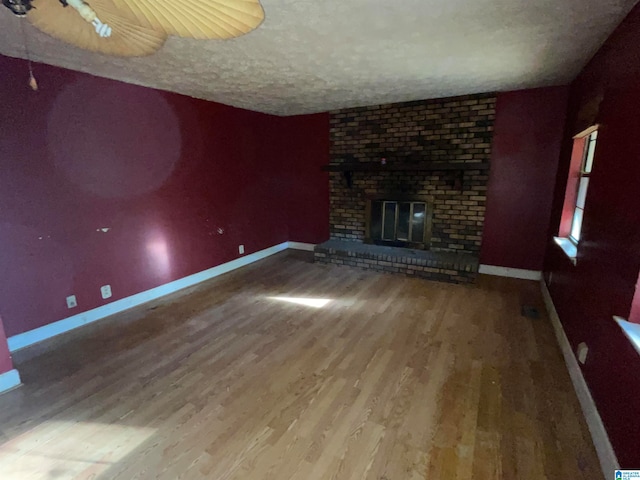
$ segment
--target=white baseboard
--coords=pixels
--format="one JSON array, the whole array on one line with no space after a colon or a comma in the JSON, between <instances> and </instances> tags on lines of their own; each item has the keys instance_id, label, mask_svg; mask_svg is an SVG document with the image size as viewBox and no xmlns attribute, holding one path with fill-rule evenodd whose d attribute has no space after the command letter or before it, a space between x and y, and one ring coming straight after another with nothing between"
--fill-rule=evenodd
<instances>
[{"instance_id":1,"label":"white baseboard","mask_svg":"<svg viewBox=\"0 0 640 480\"><path fill-rule=\"evenodd\" d=\"M9 350L13 352L77 328L105 318L112 315L129 309L189 287L252 263L289 248L289 242L285 242L269 248L244 256L232 261L151 289L113 302L96 308L11 337L7 339Z\"/></svg>"},{"instance_id":2,"label":"white baseboard","mask_svg":"<svg viewBox=\"0 0 640 480\"><path fill-rule=\"evenodd\" d=\"M315 245L315 244L306 243L289 241L288 244L288 248L293 249L307 251L314 251Z\"/></svg>"},{"instance_id":3,"label":"white baseboard","mask_svg":"<svg viewBox=\"0 0 640 480\"><path fill-rule=\"evenodd\" d=\"M560 346L575 390L588 426L605 478L610 478L614 471L619 469L619 464L605 428L580 367L563 328L546 283L542 279L541 287L546 307L554 329L557 340Z\"/></svg>"},{"instance_id":4,"label":"white baseboard","mask_svg":"<svg viewBox=\"0 0 640 480\"><path fill-rule=\"evenodd\" d=\"M0 375L0 394L6 392L15 388L21 385L21 381L19 373L17 370L13 369Z\"/></svg>"},{"instance_id":5,"label":"white baseboard","mask_svg":"<svg viewBox=\"0 0 640 480\"><path fill-rule=\"evenodd\" d=\"M529 280L540 280L542 277L542 271L529 270L513 268L481 264L479 267L479 273L489 275L506 277Z\"/></svg>"}]
</instances>

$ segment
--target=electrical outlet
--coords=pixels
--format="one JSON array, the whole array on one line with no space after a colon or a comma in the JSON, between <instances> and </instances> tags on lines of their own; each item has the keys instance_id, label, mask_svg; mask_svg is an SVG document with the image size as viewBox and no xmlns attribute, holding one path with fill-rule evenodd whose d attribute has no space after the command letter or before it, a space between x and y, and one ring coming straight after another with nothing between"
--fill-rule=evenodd
<instances>
[{"instance_id":1,"label":"electrical outlet","mask_svg":"<svg viewBox=\"0 0 640 480\"><path fill-rule=\"evenodd\" d=\"M109 285L105 285L101 287L101 294L103 299L106 299L111 297L112 295L111 286Z\"/></svg>"},{"instance_id":2,"label":"electrical outlet","mask_svg":"<svg viewBox=\"0 0 640 480\"><path fill-rule=\"evenodd\" d=\"M588 346L583 342L577 346L577 356L580 363L584 365L586 363L588 352Z\"/></svg>"},{"instance_id":3,"label":"electrical outlet","mask_svg":"<svg viewBox=\"0 0 640 480\"><path fill-rule=\"evenodd\" d=\"M77 300L75 295L73 295L66 297L66 299L67 307L70 309L76 307L77 307Z\"/></svg>"},{"instance_id":4,"label":"electrical outlet","mask_svg":"<svg viewBox=\"0 0 640 480\"><path fill-rule=\"evenodd\" d=\"M241 255L245 253L244 245L239 245L239 254L241 254Z\"/></svg>"}]
</instances>

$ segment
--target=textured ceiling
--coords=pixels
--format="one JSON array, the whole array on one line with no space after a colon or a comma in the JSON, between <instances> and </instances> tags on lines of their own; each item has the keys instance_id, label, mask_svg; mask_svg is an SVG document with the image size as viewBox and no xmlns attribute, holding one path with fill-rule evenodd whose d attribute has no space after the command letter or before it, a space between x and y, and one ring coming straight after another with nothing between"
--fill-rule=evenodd
<instances>
[{"instance_id":1,"label":"textured ceiling","mask_svg":"<svg viewBox=\"0 0 640 480\"><path fill-rule=\"evenodd\" d=\"M159 52L151 56L131 59L109 57L80 50L50 38L24 22L33 59L39 61L137 84L173 91L230 105L280 115L310 113L340 108L499 90L506 90L568 83L574 77L637 1L630 0L263 0L267 20L256 31L234 40L210 41L170 38ZM20 57L25 56L19 21L5 8L0 8L0 53Z\"/></svg>"}]
</instances>

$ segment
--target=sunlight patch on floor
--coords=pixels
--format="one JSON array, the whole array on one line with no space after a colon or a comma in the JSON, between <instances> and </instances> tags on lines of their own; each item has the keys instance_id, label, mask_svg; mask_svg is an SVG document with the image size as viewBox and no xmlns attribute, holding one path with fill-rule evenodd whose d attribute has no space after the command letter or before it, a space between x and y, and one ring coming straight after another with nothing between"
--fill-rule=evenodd
<instances>
[{"instance_id":1,"label":"sunlight patch on floor","mask_svg":"<svg viewBox=\"0 0 640 480\"><path fill-rule=\"evenodd\" d=\"M273 300L296 304L316 308L322 308L334 300L330 299L315 298L299 297L294 297L275 296L271 297L266 297Z\"/></svg>"},{"instance_id":2,"label":"sunlight patch on floor","mask_svg":"<svg viewBox=\"0 0 640 480\"><path fill-rule=\"evenodd\" d=\"M43 479L71 479L79 476L83 478L96 478L125 457L154 434L156 430L150 428L83 422L46 422L5 443L0 446L0 479L5 480Z\"/></svg>"}]
</instances>

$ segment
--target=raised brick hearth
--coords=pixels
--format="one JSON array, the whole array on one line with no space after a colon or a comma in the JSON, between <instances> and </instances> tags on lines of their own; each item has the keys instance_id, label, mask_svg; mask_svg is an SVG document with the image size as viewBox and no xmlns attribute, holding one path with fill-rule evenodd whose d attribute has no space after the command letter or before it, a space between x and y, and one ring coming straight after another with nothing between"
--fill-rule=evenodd
<instances>
[{"instance_id":1,"label":"raised brick hearth","mask_svg":"<svg viewBox=\"0 0 640 480\"><path fill-rule=\"evenodd\" d=\"M331 144L330 161L334 170L342 165L354 165L353 171L330 171L330 239L362 244L367 237L367 203L373 198L392 200L399 198L427 198L432 208L428 256L433 262L440 253L443 266L418 265L423 269L408 268L417 256L388 255L396 259L391 265L380 264L380 258L361 258L358 248L318 248L316 256L318 261L349 264L361 267L415 275L420 270L420 275L439 280L468 281L474 279L480 249L484 219L488 174L495 109L495 94L481 94L468 96L347 109L331 113ZM462 268L450 268L447 253L457 253L463 256ZM460 165L460 171L451 169Z\"/></svg>"},{"instance_id":2,"label":"raised brick hearth","mask_svg":"<svg viewBox=\"0 0 640 480\"><path fill-rule=\"evenodd\" d=\"M374 245L337 240L330 240L315 247L314 257L316 262L329 264L344 265L369 269L381 272L396 273L442 281L460 283L474 282L478 269L478 261L476 257L467 253L453 252L436 252L421 250Z\"/></svg>"}]
</instances>

